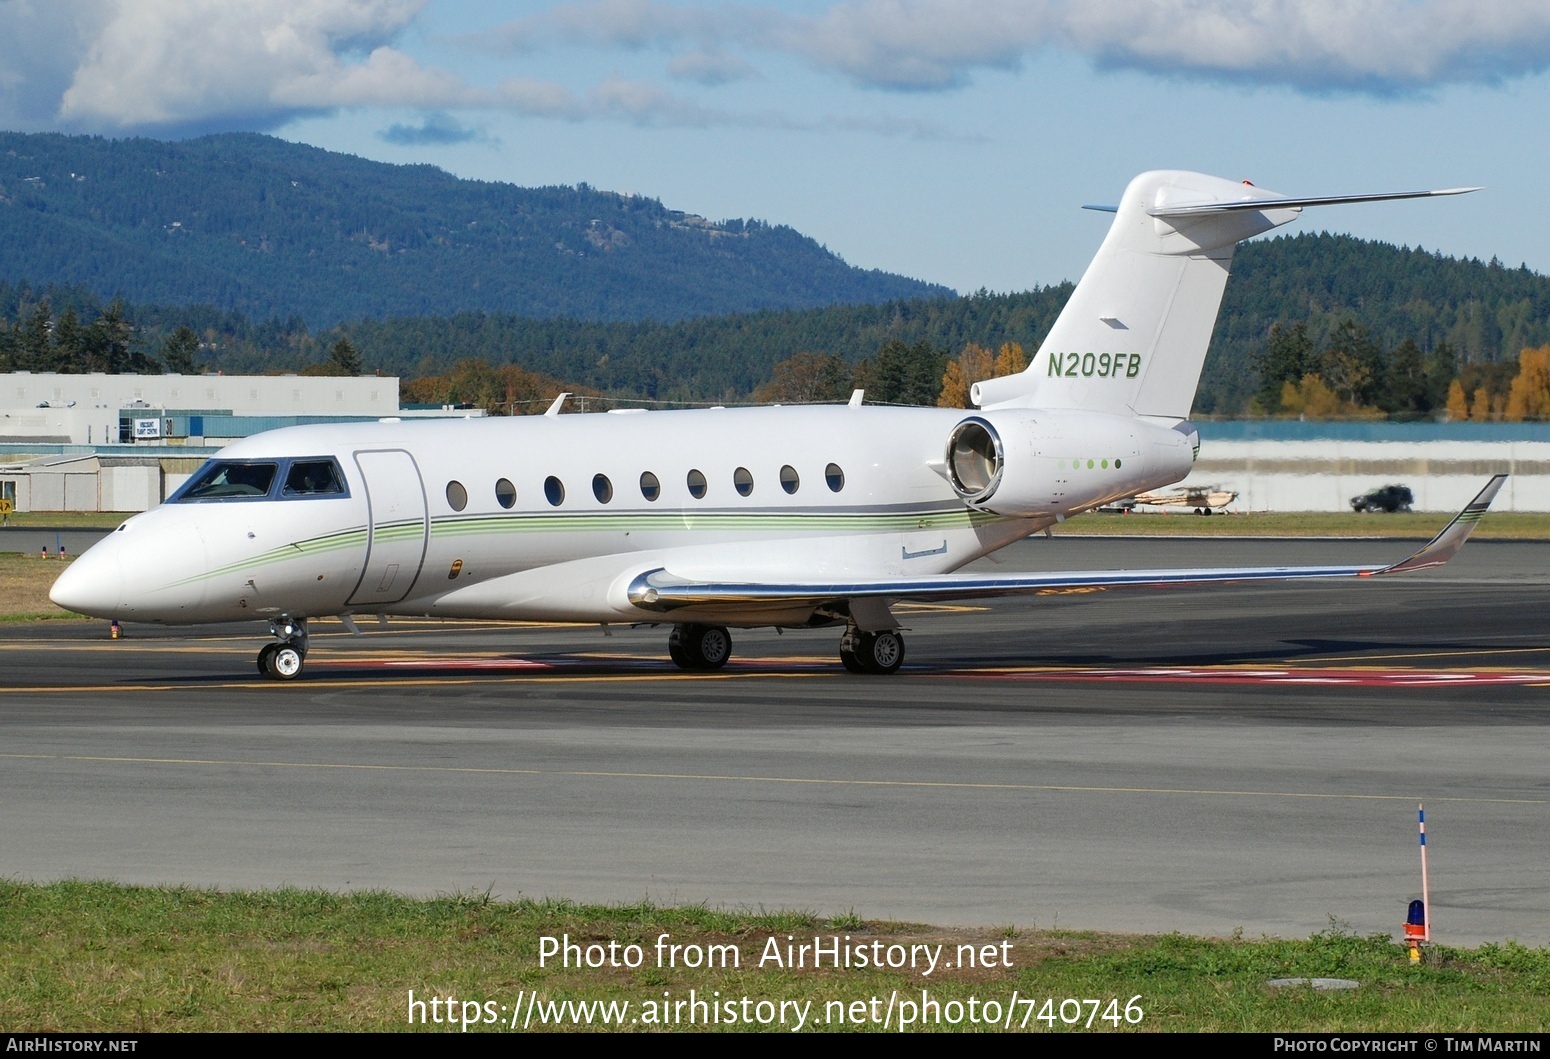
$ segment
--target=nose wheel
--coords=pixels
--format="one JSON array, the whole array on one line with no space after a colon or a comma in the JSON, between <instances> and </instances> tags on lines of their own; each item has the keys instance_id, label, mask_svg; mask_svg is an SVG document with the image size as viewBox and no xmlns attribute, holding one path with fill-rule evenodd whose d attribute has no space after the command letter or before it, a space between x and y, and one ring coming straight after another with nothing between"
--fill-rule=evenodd
<instances>
[{"instance_id":1,"label":"nose wheel","mask_svg":"<svg viewBox=\"0 0 1550 1059\"><path fill-rule=\"evenodd\" d=\"M841 662L848 671L859 674L890 674L896 672L902 665L905 653L903 636L895 631L887 630L874 633L862 632L851 627L843 636L840 645Z\"/></svg>"},{"instance_id":2,"label":"nose wheel","mask_svg":"<svg viewBox=\"0 0 1550 1059\"><path fill-rule=\"evenodd\" d=\"M271 622L272 631L279 641L267 645L258 653L257 666L259 674L268 678L283 681L293 680L300 676L303 669L307 648L307 632L304 620Z\"/></svg>"},{"instance_id":3,"label":"nose wheel","mask_svg":"<svg viewBox=\"0 0 1550 1059\"><path fill-rule=\"evenodd\" d=\"M669 638L669 654L674 663L683 669L696 670L716 670L722 668L731 656L732 642L729 631L725 627L684 624L675 626Z\"/></svg>"}]
</instances>

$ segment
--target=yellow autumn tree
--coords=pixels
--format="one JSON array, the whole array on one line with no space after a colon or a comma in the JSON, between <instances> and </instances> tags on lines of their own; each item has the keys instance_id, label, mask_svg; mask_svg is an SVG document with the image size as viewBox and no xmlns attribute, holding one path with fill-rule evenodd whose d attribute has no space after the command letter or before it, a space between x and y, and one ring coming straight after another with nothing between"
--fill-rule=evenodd
<instances>
[{"instance_id":1,"label":"yellow autumn tree","mask_svg":"<svg viewBox=\"0 0 1550 1059\"><path fill-rule=\"evenodd\" d=\"M1005 342L1000 348L994 361L992 377L998 378L1003 376L1021 373L1028 368L1028 360L1023 348L1020 343L1012 342Z\"/></svg>"},{"instance_id":2,"label":"yellow autumn tree","mask_svg":"<svg viewBox=\"0 0 1550 1059\"><path fill-rule=\"evenodd\" d=\"M938 400L938 407L951 408L968 408L970 404L970 388L977 382L1023 372L1027 367L1027 358L1022 346L1015 342L1005 342L994 356L984 347L976 343L968 343L959 357L949 363L943 378L943 387Z\"/></svg>"},{"instance_id":3,"label":"yellow autumn tree","mask_svg":"<svg viewBox=\"0 0 1550 1059\"><path fill-rule=\"evenodd\" d=\"M1489 421L1492 417L1492 407L1491 396L1487 388L1483 386L1475 390L1470 410L1469 419L1476 421Z\"/></svg>"},{"instance_id":4,"label":"yellow autumn tree","mask_svg":"<svg viewBox=\"0 0 1550 1059\"><path fill-rule=\"evenodd\" d=\"M1520 369L1511 384L1503 417L1509 421L1520 422L1526 419L1542 419L1550 417L1550 345L1538 348L1522 350L1519 357Z\"/></svg>"},{"instance_id":5,"label":"yellow autumn tree","mask_svg":"<svg viewBox=\"0 0 1550 1059\"><path fill-rule=\"evenodd\" d=\"M1466 421L1470 418L1468 400L1461 382L1455 378L1450 384L1447 397L1446 408L1447 419L1454 422Z\"/></svg>"},{"instance_id":6,"label":"yellow autumn tree","mask_svg":"<svg viewBox=\"0 0 1550 1059\"><path fill-rule=\"evenodd\" d=\"M990 351L977 343L968 343L960 355L949 363L943 377L943 384L937 405L944 408L969 408L969 388L974 383L993 376L995 360Z\"/></svg>"},{"instance_id":7,"label":"yellow autumn tree","mask_svg":"<svg viewBox=\"0 0 1550 1059\"><path fill-rule=\"evenodd\" d=\"M1319 373L1311 373L1304 376L1299 384L1287 379L1283 384L1280 399L1282 418L1301 418L1317 420L1344 419L1381 419L1386 415L1379 409L1344 399L1327 384Z\"/></svg>"}]
</instances>

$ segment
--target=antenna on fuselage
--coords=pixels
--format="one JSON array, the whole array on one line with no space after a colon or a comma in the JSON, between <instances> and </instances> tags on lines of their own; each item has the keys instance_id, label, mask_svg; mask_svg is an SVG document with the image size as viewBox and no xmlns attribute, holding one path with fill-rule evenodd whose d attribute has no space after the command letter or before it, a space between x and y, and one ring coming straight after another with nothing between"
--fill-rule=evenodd
<instances>
[{"instance_id":1,"label":"antenna on fuselage","mask_svg":"<svg viewBox=\"0 0 1550 1059\"><path fill-rule=\"evenodd\" d=\"M547 418L560 414L563 405L567 399L571 396L570 392L561 392L555 399L551 405L544 414Z\"/></svg>"}]
</instances>

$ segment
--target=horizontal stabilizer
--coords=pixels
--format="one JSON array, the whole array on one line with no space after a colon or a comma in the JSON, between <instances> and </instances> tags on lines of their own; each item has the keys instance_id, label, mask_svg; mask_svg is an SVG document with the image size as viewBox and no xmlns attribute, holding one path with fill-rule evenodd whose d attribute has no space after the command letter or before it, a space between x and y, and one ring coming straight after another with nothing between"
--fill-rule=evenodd
<instances>
[{"instance_id":1,"label":"horizontal stabilizer","mask_svg":"<svg viewBox=\"0 0 1550 1059\"><path fill-rule=\"evenodd\" d=\"M1148 209L1147 213L1154 217L1184 217L1249 210L1278 209L1299 209L1304 207L1459 195L1481 190L1481 186L1423 191L1383 193L1360 195L1308 197L1300 198L1274 197L1246 198L1240 201L1224 202L1208 202L1196 204L1171 204ZM1102 207L1083 207L1097 209Z\"/></svg>"}]
</instances>

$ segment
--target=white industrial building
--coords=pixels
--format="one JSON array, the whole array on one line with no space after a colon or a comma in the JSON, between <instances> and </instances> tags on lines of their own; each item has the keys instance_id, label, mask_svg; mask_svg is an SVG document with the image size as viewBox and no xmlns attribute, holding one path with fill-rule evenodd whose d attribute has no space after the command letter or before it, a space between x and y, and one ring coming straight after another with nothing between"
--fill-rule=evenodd
<instances>
[{"instance_id":1,"label":"white industrial building","mask_svg":"<svg viewBox=\"0 0 1550 1059\"><path fill-rule=\"evenodd\" d=\"M1510 475L1492 510L1550 512L1550 423L1325 423L1290 421L1239 421L1200 423L1201 446L1198 458L1185 486L1217 487L1239 493L1229 511L1350 511L1350 499L1391 483L1409 487L1414 496L1414 511L1457 511L1470 501L1493 474Z\"/></svg>"},{"instance_id":2,"label":"white industrial building","mask_svg":"<svg viewBox=\"0 0 1550 1059\"><path fill-rule=\"evenodd\" d=\"M140 511L155 506L173 492L213 453L229 442L267 430L306 423L368 421L389 417L483 416L482 409L400 408L398 377L224 376L69 374L17 372L0 375L0 498L17 511Z\"/></svg>"},{"instance_id":3,"label":"white industrial building","mask_svg":"<svg viewBox=\"0 0 1550 1059\"><path fill-rule=\"evenodd\" d=\"M223 376L72 374L17 372L0 376L0 443L50 442L55 444L98 445L134 443L134 421L193 415L248 417L378 417L400 415L398 377ZM172 437L142 426L140 441L204 444L203 434Z\"/></svg>"}]
</instances>

